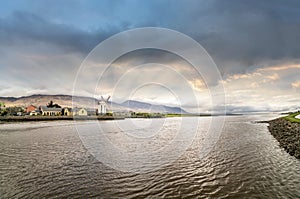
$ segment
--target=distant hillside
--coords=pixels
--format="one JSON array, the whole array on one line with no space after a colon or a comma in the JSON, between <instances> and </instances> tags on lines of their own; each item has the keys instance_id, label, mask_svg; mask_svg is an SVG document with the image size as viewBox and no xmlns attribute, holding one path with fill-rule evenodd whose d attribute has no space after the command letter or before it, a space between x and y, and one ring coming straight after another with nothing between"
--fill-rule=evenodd
<instances>
[{"instance_id":1,"label":"distant hillside","mask_svg":"<svg viewBox=\"0 0 300 199\"><path fill-rule=\"evenodd\" d=\"M162 105L155 105L148 103L132 100L128 100L124 102L121 105L130 109L131 110L133 110L141 112L151 112L168 113L176 113L180 114L180 113L184 114L188 113L186 111L178 107L173 107Z\"/></svg>"},{"instance_id":2,"label":"distant hillside","mask_svg":"<svg viewBox=\"0 0 300 199\"><path fill-rule=\"evenodd\" d=\"M39 106L44 106L48 104L51 100L55 103L56 103L62 106L66 106L71 107L72 105L72 96L68 95L33 95L29 96L25 96L17 98L13 97L0 97L0 101L5 103L6 106L23 106L25 107L32 104L32 105ZM90 106L92 107L97 101L96 99L87 97L75 97L74 100L74 105L77 106Z\"/></svg>"},{"instance_id":3,"label":"distant hillside","mask_svg":"<svg viewBox=\"0 0 300 199\"><path fill-rule=\"evenodd\" d=\"M74 101L74 106L81 107L93 107L97 104L98 100L94 98L88 97L73 97L69 95L33 95L29 96L25 96L16 98L14 97L0 97L0 102L4 102L7 107L16 106L26 107L30 105L40 106L44 106L48 104L51 100L55 103L59 104L63 107L72 107L72 98ZM178 107L173 107L162 105L155 105L148 103L132 100L128 100L120 104L114 102L110 102L111 109L115 111L122 111L127 110L125 111L144 112L150 112L171 113L182 113L184 114L188 112Z\"/></svg>"}]
</instances>

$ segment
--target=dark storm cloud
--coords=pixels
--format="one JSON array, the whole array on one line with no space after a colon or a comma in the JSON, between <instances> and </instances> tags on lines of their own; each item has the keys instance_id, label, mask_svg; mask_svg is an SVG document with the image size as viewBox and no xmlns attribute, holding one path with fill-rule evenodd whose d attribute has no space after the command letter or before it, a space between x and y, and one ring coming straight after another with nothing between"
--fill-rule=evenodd
<instances>
[{"instance_id":1,"label":"dark storm cloud","mask_svg":"<svg viewBox=\"0 0 300 199\"><path fill-rule=\"evenodd\" d=\"M216 0L210 1L185 1L171 6L163 17L159 20L164 26L178 30L192 37L205 47L212 56L223 73L243 73L251 66L260 67L264 61L277 60L277 61L288 58L297 59L300 55L300 36L300 16L299 11L300 5L300 1L290 0L286 1L278 0L271 1L261 0L254 0L250 1L242 0L232 0L230 1Z\"/></svg>"},{"instance_id":2,"label":"dark storm cloud","mask_svg":"<svg viewBox=\"0 0 300 199\"><path fill-rule=\"evenodd\" d=\"M38 44L55 45L62 49L66 52L76 52L87 53L101 41L105 39L115 33L119 31L115 27L111 26L106 29L99 29L93 32L85 31L77 28L72 25L64 24L60 24L54 23L36 15L30 13L17 11L13 13L11 17L4 19L0 19L0 41L2 46L5 45L13 46L24 45L34 45Z\"/></svg>"},{"instance_id":3,"label":"dark storm cloud","mask_svg":"<svg viewBox=\"0 0 300 199\"><path fill-rule=\"evenodd\" d=\"M299 36L300 32L300 16L297 10L300 6L299 1L248 1L240 1L235 0L231 1L215 1L212 11L216 17L210 24L215 26L215 30L203 41L204 45L217 61L219 66L223 66L222 62L226 62L224 72L245 72L246 67L258 65L263 61L268 60L280 60L286 58L299 58L300 48L298 44L300 40Z\"/></svg>"},{"instance_id":4,"label":"dark storm cloud","mask_svg":"<svg viewBox=\"0 0 300 199\"><path fill-rule=\"evenodd\" d=\"M101 41L118 32L131 28L147 26L155 26L171 28L182 32L192 37L205 47L212 56L223 74L243 73L251 66L261 66L264 61L289 58L296 59L300 57L300 15L298 11L300 2L295 0L275 0L271 1L263 0L248 1L244 0L233 0L229 1L217 0L209 1L152 1L146 2L136 1L120 2L111 4L107 2L95 4L94 9L88 1L85 5L91 9L91 17L84 21L80 21L80 17L74 17L82 14L83 10L80 6L70 6L70 10L60 15L62 23L57 23L43 18L43 13L15 12L12 16L0 19L1 43L11 44L17 42L44 42L56 45L66 50L87 53ZM95 28L88 30L80 27L86 27L89 23L94 24ZM68 7L68 3L62 2L55 7ZM78 26L74 25L74 20L78 20ZM51 14L47 13L46 17L50 18ZM69 20L72 14L75 19ZM83 18L87 15L90 13L84 13Z\"/></svg>"}]
</instances>

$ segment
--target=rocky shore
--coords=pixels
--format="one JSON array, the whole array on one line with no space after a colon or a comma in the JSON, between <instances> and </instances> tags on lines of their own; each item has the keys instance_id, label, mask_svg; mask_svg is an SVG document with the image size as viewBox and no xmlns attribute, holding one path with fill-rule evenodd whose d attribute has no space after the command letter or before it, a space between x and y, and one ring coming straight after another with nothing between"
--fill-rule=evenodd
<instances>
[{"instance_id":1,"label":"rocky shore","mask_svg":"<svg viewBox=\"0 0 300 199\"><path fill-rule=\"evenodd\" d=\"M280 144L280 146L284 148L290 155L294 156L298 159L300 159L300 124L298 123L293 123L283 118L277 118L279 119L275 119L268 122L269 124L268 128L272 135L277 139Z\"/></svg>"}]
</instances>

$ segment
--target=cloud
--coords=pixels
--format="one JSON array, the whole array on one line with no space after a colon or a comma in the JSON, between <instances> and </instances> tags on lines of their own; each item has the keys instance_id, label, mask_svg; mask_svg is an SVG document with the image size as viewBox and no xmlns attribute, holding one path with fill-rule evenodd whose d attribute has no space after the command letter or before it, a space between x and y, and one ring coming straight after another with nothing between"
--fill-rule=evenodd
<instances>
[{"instance_id":1,"label":"cloud","mask_svg":"<svg viewBox=\"0 0 300 199\"><path fill-rule=\"evenodd\" d=\"M76 2L70 7L68 3L60 2L58 6L53 5L54 9L45 9L45 4L34 2L32 7L26 11L16 11L10 16L1 20L1 42L9 43L18 41L29 42L44 42L57 45L66 50L87 53L96 45L113 34L135 27L152 26L171 28L182 32L192 37L205 47L215 60L223 74L244 73L250 67L255 67L267 60L298 59L300 54L299 38L300 30L300 17L296 8L300 7L300 2L293 0L289 0L284 3L279 0L275 0L271 2L256 0L249 2L234 0L229 1L213 0L211 1L186 1L182 2L164 1L141 2L137 1L119 1L112 3L108 1L98 2L90 1L83 4ZM60 11L62 7L69 7L69 11L58 14L54 8ZM84 21L80 19L79 15L83 17Z\"/></svg>"},{"instance_id":2,"label":"cloud","mask_svg":"<svg viewBox=\"0 0 300 199\"><path fill-rule=\"evenodd\" d=\"M276 73L274 73L274 74L266 76L267 78L273 81L278 80L279 79L279 75Z\"/></svg>"},{"instance_id":3,"label":"cloud","mask_svg":"<svg viewBox=\"0 0 300 199\"><path fill-rule=\"evenodd\" d=\"M253 1L249 2L235 0L231 1L213 1L212 11L210 22L211 26L215 26L215 31L204 41L204 45L213 55L216 59L219 66L225 65L225 72L237 72L237 69L244 73L245 67L258 65L265 60L279 60L285 58L299 58L300 47L297 43L299 39L298 35L300 32L299 15L295 15L295 6L300 6L300 2L293 1L289 1L291 4L280 1L272 1L272 3L265 1ZM225 64L221 64L225 61Z\"/></svg>"},{"instance_id":4,"label":"cloud","mask_svg":"<svg viewBox=\"0 0 300 199\"><path fill-rule=\"evenodd\" d=\"M12 14L12 16L5 19L0 19L0 41L2 46L7 44L8 46L15 45L17 46L22 45L31 45L42 44L51 46L54 45L58 47L65 53L74 52L78 52L86 54L90 51L100 42L117 32L119 32L118 28L112 26L100 28L92 32L82 30L74 26L62 23L63 24L54 23L34 14L25 12L17 11Z\"/></svg>"},{"instance_id":5,"label":"cloud","mask_svg":"<svg viewBox=\"0 0 300 199\"><path fill-rule=\"evenodd\" d=\"M288 64L284 65L274 66L270 66L267 68L261 68L257 70L259 71L279 71L291 69L300 69L300 65L298 63L297 65L293 64Z\"/></svg>"},{"instance_id":6,"label":"cloud","mask_svg":"<svg viewBox=\"0 0 300 199\"><path fill-rule=\"evenodd\" d=\"M292 110L293 108L297 108L298 104L295 102L299 101L300 97L299 93L295 92L292 88L296 89L298 85L299 81L299 68L294 65L286 65L282 66L270 67L266 69L258 69L250 73L242 74L235 74L227 77L223 82L225 89L226 96L226 100L228 107L228 111L232 112L255 111L279 111Z\"/></svg>"},{"instance_id":7,"label":"cloud","mask_svg":"<svg viewBox=\"0 0 300 199\"><path fill-rule=\"evenodd\" d=\"M77 70L85 57L97 44L114 34L128 29L147 26L162 27L176 30L188 35L200 43L205 48L215 61L224 79L221 83L225 84L229 107L233 110L262 110L264 106L268 109L284 109L298 102L300 97L294 90L299 88L300 50L300 17L299 13L300 1L294 0L283 1L279 0L268 1L260 0L247 1L233 0L163 1L158 0L150 1L75 1L71 3L63 1L42 1L29 0L25 3L21 2L12 4L4 2L0 8L0 69L5 72L0 74L0 80L1 86L0 95L10 95L15 96L33 92L48 93L62 93L71 94L72 87ZM104 93L110 92L112 84L131 67L149 63L156 63L171 66L173 70L184 75L189 86L195 90L198 99L204 107L209 105L209 97L206 92L205 85L215 85L208 81L204 84L203 80L186 61L166 52L148 50L133 52L118 59L107 73L105 79L107 84L99 90ZM180 85L176 77L166 73L153 66L144 68L136 74L152 74L151 78L172 83L175 90L180 90ZM94 91L95 87L90 87L92 82L97 80L96 67L103 67L103 63L92 63L90 70L85 78L82 87L82 93L87 95ZM123 85L132 90L136 83L144 81L142 76L129 84ZM186 99L183 104L193 107L195 101ZM156 98L149 92L149 99Z\"/></svg>"},{"instance_id":8,"label":"cloud","mask_svg":"<svg viewBox=\"0 0 300 199\"><path fill-rule=\"evenodd\" d=\"M300 81L296 81L291 84L292 87L297 89L300 88Z\"/></svg>"}]
</instances>

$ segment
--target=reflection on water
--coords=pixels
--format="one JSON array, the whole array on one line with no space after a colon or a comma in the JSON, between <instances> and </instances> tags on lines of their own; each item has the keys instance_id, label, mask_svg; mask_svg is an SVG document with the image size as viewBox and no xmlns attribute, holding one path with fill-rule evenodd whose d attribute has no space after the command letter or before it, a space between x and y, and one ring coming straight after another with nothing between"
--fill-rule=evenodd
<instances>
[{"instance_id":1,"label":"reflection on water","mask_svg":"<svg viewBox=\"0 0 300 199\"><path fill-rule=\"evenodd\" d=\"M253 123L257 120L267 120L266 116L241 116L237 117L226 117L226 123L218 142L210 153L204 158L199 158L199 152L201 140L201 136L197 135L188 149L174 162L157 170L144 173L132 173L117 171L99 162L87 151L82 143L72 122L48 122L0 124L0 139L1 145L0 157L1 183L0 194L2 198L48 198L61 197L80 198L85 197L122 198L155 198L168 197L179 198L300 198L300 162L280 148L277 141L271 136L267 129L267 124ZM81 122L83 127L89 128L89 122ZM124 120L122 125L126 125L131 120ZM171 128L166 134L172 134ZM174 122L177 118L169 118ZM107 126L110 121L104 121Z\"/></svg>"}]
</instances>

